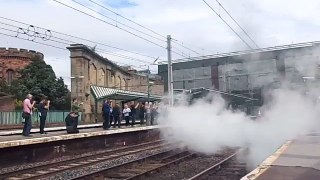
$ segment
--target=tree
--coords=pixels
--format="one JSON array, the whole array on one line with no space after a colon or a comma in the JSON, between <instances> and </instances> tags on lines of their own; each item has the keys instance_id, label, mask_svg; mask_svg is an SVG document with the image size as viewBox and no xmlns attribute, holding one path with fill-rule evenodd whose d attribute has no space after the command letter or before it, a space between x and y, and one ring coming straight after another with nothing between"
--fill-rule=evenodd
<instances>
[{"instance_id":1,"label":"tree","mask_svg":"<svg viewBox=\"0 0 320 180\"><path fill-rule=\"evenodd\" d=\"M20 100L24 99L26 95L30 93L34 96L35 101L39 102L43 96L47 96L49 100L51 100L52 109L63 110L70 109L70 103L69 98L70 94L62 78L57 78L51 66L47 64L37 56L32 59L32 63L31 63L23 69L19 71L20 77L16 80L12 82L11 88L12 88L11 92Z\"/></svg>"}]
</instances>

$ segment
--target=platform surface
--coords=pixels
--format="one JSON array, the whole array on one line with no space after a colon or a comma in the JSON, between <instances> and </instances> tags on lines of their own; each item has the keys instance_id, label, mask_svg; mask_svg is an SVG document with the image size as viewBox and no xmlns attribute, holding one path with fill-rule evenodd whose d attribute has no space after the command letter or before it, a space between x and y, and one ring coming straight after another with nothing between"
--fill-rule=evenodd
<instances>
[{"instance_id":1,"label":"platform surface","mask_svg":"<svg viewBox=\"0 0 320 180\"><path fill-rule=\"evenodd\" d=\"M23 145L27 145L43 143L56 141L83 138L89 137L106 135L130 132L147 130L156 129L160 127L158 126L144 126L137 125L133 127L129 126L129 127L122 126L121 128L111 128L107 130L103 130L102 127L97 128L81 129L80 128L80 133L76 134L67 134L66 131L58 131L50 132L47 134L43 135L36 133L37 134L32 134L32 137L25 137L21 135L0 136L0 148L5 148L19 146Z\"/></svg>"},{"instance_id":2,"label":"platform surface","mask_svg":"<svg viewBox=\"0 0 320 180\"><path fill-rule=\"evenodd\" d=\"M13 130L4 130L0 131L0 139L1 137L1 136L16 135L20 135L22 133L22 129L17 129ZM79 130L80 129L85 128L95 128L102 127L102 123L98 123L94 124L90 124L82 125L78 125ZM56 127L50 127L43 129L47 132L58 131L66 130L66 127L64 126L60 126ZM31 131L31 133L38 133L40 132L39 128L32 128Z\"/></svg>"},{"instance_id":3,"label":"platform surface","mask_svg":"<svg viewBox=\"0 0 320 180\"><path fill-rule=\"evenodd\" d=\"M315 180L320 179L320 133L314 133L308 135L302 136L290 141L288 141L277 150L274 154L269 157L260 165L254 170L240 180L302 180Z\"/></svg>"}]
</instances>

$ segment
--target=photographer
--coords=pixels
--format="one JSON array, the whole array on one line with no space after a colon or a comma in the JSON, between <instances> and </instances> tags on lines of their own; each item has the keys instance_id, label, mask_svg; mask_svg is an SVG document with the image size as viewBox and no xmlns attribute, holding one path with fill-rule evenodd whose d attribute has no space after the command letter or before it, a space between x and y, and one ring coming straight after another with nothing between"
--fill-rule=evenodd
<instances>
[{"instance_id":1,"label":"photographer","mask_svg":"<svg viewBox=\"0 0 320 180\"><path fill-rule=\"evenodd\" d=\"M79 115L74 112L70 112L65 119L66 127L66 129L68 134L79 133L79 131L77 127L78 125L78 119Z\"/></svg>"},{"instance_id":2,"label":"photographer","mask_svg":"<svg viewBox=\"0 0 320 180\"><path fill-rule=\"evenodd\" d=\"M28 94L23 102L23 111L22 116L25 121L23 129L22 135L27 137L30 136L31 136L30 133L32 126L31 118L32 112L32 110L36 102L34 100L31 105L32 95L30 94Z\"/></svg>"},{"instance_id":3,"label":"photographer","mask_svg":"<svg viewBox=\"0 0 320 180\"><path fill-rule=\"evenodd\" d=\"M44 97L39 104L39 109L40 125L40 134L47 134L47 132L44 132L45 123L50 104L50 100L47 99L47 97Z\"/></svg>"}]
</instances>

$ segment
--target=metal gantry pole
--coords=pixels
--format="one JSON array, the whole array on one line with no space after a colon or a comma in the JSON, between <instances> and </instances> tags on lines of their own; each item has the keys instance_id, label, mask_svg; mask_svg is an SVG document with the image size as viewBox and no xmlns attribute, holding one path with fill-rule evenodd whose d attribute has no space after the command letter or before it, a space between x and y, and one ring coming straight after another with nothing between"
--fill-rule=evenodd
<instances>
[{"instance_id":1,"label":"metal gantry pole","mask_svg":"<svg viewBox=\"0 0 320 180\"><path fill-rule=\"evenodd\" d=\"M171 35L167 35L167 45L168 61L168 87L169 101L169 105L173 105L173 86L172 69L171 48Z\"/></svg>"},{"instance_id":2,"label":"metal gantry pole","mask_svg":"<svg viewBox=\"0 0 320 180\"><path fill-rule=\"evenodd\" d=\"M147 98L149 104L150 100L150 78L149 77L150 73L149 75L150 69L149 71L149 66L148 64L148 68L147 79L147 86L148 90L147 88L148 94L148 100Z\"/></svg>"}]
</instances>

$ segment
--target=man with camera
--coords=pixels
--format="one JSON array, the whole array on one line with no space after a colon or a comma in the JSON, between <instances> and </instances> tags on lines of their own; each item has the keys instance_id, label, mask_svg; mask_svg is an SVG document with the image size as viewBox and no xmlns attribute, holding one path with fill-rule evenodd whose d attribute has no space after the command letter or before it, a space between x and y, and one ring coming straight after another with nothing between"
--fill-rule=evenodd
<instances>
[{"instance_id":1,"label":"man with camera","mask_svg":"<svg viewBox=\"0 0 320 180\"><path fill-rule=\"evenodd\" d=\"M32 110L36 102L34 100L31 104L32 96L31 94L28 94L23 102L23 111L22 116L25 121L23 129L22 135L27 137L30 136L31 136L30 133L32 126L31 118L32 112Z\"/></svg>"},{"instance_id":2,"label":"man with camera","mask_svg":"<svg viewBox=\"0 0 320 180\"><path fill-rule=\"evenodd\" d=\"M40 103L39 102L39 107L38 111L39 109L40 125L40 134L46 134L48 133L44 131L45 123L47 115L48 109L49 111L50 101L47 97L43 97Z\"/></svg>"}]
</instances>

